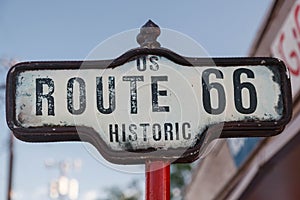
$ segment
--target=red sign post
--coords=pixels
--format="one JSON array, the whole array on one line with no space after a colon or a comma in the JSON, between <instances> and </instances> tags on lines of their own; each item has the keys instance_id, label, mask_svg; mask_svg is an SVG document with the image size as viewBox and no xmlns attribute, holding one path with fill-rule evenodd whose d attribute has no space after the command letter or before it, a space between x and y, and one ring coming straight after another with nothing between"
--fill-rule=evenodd
<instances>
[{"instance_id":1,"label":"red sign post","mask_svg":"<svg viewBox=\"0 0 300 200\"><path fill-rule=\"evenodd\" d=\"M170 163L166 161L147 161L146 164L146 200L169 200L170 198Z\"/></svg>"},{"instance_id":2,"label":"red sign post","mask_svg":"<svg viewBox=\"0 0 300 200\"><path fill-rule=\"evenodd\" d=\"M170 163L167 161L153 161L149 160L145 162L146 186L146 200L170 200ZM159 27L152 22L153 21L148 21L141 30L140 34L137 36L137 40L141 47L152 48L159 48L160 44L156 40L160 33Z\"/></svg>"}]
</instances>

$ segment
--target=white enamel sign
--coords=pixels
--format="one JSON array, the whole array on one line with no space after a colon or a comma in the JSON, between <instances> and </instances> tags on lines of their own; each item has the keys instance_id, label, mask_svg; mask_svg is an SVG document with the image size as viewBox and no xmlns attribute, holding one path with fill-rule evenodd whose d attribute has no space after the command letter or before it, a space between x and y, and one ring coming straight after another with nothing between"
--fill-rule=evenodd
<instances>
[{"instance_id":1,"label":"white enamel sign","mask_svg":"<svg viewBox=\"0 0 300 200\"><path fill-rule=\"evenodd\" d=\"M14 98L9 103L8 123L10 127L21 139L29 141L51 141L78 140L75 135L69 134L78 131L82 140L90 141L104 154L118 158L118 153L160 151L166 152L162 157L168 158L168 153L180 149L195 149L209 128L217 125L221 126L214 137L255 136L271 135L280 132L289 117L289 112L287 104L289 94L287 88L283 83L289 84L284 66L275 66L276 60L272 58L269 66L264 64L249 62L244 65L209 66L201 65L187 66L177 63L171 59L160 55L151 54L137 57L116 67L105 68L101 67L97 68L97 62L88 64L72 62L66 63L20 63L10 72L9 81L14 85L9 90L9 98ZM147 154L136 154L134 160L147 159ZM183 156L172 153L172 158L179 158ZM150 155L155 158L160 155ZM90 140L88 135L93 135ZM100 142L95 142L97 137Z\"/></svg>"}]
</instances>

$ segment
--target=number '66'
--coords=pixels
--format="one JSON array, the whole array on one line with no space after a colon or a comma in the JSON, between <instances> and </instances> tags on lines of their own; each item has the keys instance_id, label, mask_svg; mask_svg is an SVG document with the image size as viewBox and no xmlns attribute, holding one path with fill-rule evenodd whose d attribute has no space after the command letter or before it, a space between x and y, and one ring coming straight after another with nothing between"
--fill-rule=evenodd
<instances>
[{"instance_id":1,"label":"number '66'","mask_svg":"<svg viewBox=\"0 0 300 200\"><path fill-rule=\"evenodd\" d=\"M209 83L209 76L214 75L216 79L224 79L223 72L217 69L212 68L204 70L202 77L203 101L204 108L207 113L212 114L220 114L224 112L226 103L225 92L223 85L221 83L215 82ZM256 111L257 103L257 95L256 90L253 84L249 82L241 82L241 75L244 74L248 77L246 78L255 79L254 73L250 70L245 68L241 68L234 71L233 75L234 95L234 99L235 107L237 111L243 114L250 114ZM211 100L211 93L212 88L217 91L218 101L218 105L214 108L212 107ZM242 93L243 89L248 90L249 98L249 105L246 107L243 103L243 97Z\"/></svg>"}]
</instances>

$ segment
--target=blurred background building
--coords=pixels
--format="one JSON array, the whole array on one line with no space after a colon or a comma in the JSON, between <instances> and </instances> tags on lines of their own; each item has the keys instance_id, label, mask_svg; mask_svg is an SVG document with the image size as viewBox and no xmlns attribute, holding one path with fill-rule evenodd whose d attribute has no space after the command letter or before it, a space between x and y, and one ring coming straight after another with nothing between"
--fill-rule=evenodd
<instances>
[{"instance_id":1,"label":"blurred background building","mask_svg":"<svg viewBox=\"0 0 300 200\"><path fill-rule=\"evenodd\" d=\"M187 200L198 199L215 199L219 200L223 199L264 200L266 199L279 200L285 199L292 200L300 199L300 192L299 188L300 182L300 117L299 113L300 103L300 97L299 93L300 87L300 0L275 0L271 6L258 32L250 50L249 55L258 57L271 56L279 58L283 60L289 69L291 80L293 100L293 117L283 133L277 136L269 138L250 138L229 139L226 141L220 141L217 146L209 156L204 159L194 171L192 176L192 180L185 192Z\"/></svg>"},{"instance_id":2,"label":"blurred background building","mask_svg":"<svg viewBox=\"0 0 300 200\"><path fill-rule=\"evenodd\" d=\"M245 56L262 16L266 13L266 17L257 36L249 55L262 56L274 55L283 59L290 64L294 97L294 117L284 133L276 137L266 139L262 138L221 140L201 164L192 163L194 175L189 174L191 167L187 165L173 165L173 174L180 172L181 177L174 176L182 186L192 179L185 192L186 199L277 199L299 199L296 192L300 178L297 171L299 164L297 160L298 128L298 104L297 83L298 65L298 21L294 19L298 12L297 5L300 1L288 0L242 1L176 1L156 1L146 4L134 0L131 4L120 1L109 1L105 3L95 0L87 2L83 1L15 1L1 0L0 5L0 82L0 112L5 116L4 86L7 69L15 62L15 58L20 61L41 60L84 60L94 47L111 36L126 30L140 27L149 17L162 27L169 28L184 33L202 44L212 56ZM24 143L16 139L12 140L5 123L6 118L2 117L0 140L0 199L6 199L7 191L14 200L67 199L93 200L108 199L144 199L144 165L134 173L125 173L125 168L108 164L89 152L86 146L78 143L46 143L38 144ZM66 174L58 173L59 166L57 161L50 170L43 165L45 158L54 158L58 161L80 158L84 164L79 174L71 170ZM11 149L14 149L14 164L12 188L9 187L9 178ZM185 52L186 48L172 41L167 47L179 52ZM173 187L172 192L174 199L181 199L181 188ZM124 50L111 48L109 58L114 58ZM77 178L78 184L70 184L73 178ZM269 4L273 4L268 13L265 12ZM283 50L278 50L279 44L283 44ZM75 195L65 195L68 191Z\"/></svg>"}]
</instances>

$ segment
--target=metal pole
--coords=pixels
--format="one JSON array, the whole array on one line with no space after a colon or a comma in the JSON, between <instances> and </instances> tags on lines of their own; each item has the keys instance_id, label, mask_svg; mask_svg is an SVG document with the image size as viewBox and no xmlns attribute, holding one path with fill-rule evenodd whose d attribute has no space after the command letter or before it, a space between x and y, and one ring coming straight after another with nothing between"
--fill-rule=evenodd
<instances>
[{"instance_id":1,"label":"metal pole","mask_svg":"<svg viewBox=\"0 0 300 200\"><path fill-rule=\"evenodd\" d=\"M170 198L170 163L165 161L147 161L146 164L146 200L169 200Z\"/></svg>"},{"instance_id":2,"label":"metal pole","mask_svg":"<svg viewBox=\"0 0 300 200\"><path fill-rule=\"evenodd\" d=\"M13 172L13 160L14 156L13 151L13 143L14 137L12 133L10 133L9 144L9 172L8 179L7 196L7 200L11 200L12 199L12 195L13 191L12 188Z\"/></svg>"},{"instance_id":3,"label":"metal pole","mask_svg":"<svg viewBox=\"0 0 300 200\"><path fill-rule=\"evenodd\" d=\"M11 200L12 199L13 191L12 187L13 177L13 171L14 153L14 137L12 132L10 132L9 141L9 166L8 170L9 170L8 174L8 178L7 195L7 200ZM11 60L7 65L7 67L10 67L17 63L16 62L15 60ZM6 87L5 83L0 86L0 90L5 89Z\"/></svg>"},{"instance_id":4,"label":"metal pole","mask_svg":"<svg viewBox=\"0 0 300 200\"><path fill-rule=\"evenodd\" d=\"M170 163L166 161L146 161L146 200L170 200ZM160 34L160 30L159 26L154 23L153 21L149 20L146 24L141 27L140 32L137 36L137 41L141 48L160 48L160 44L157 39Z\"/></svg>"}]
</instances>

